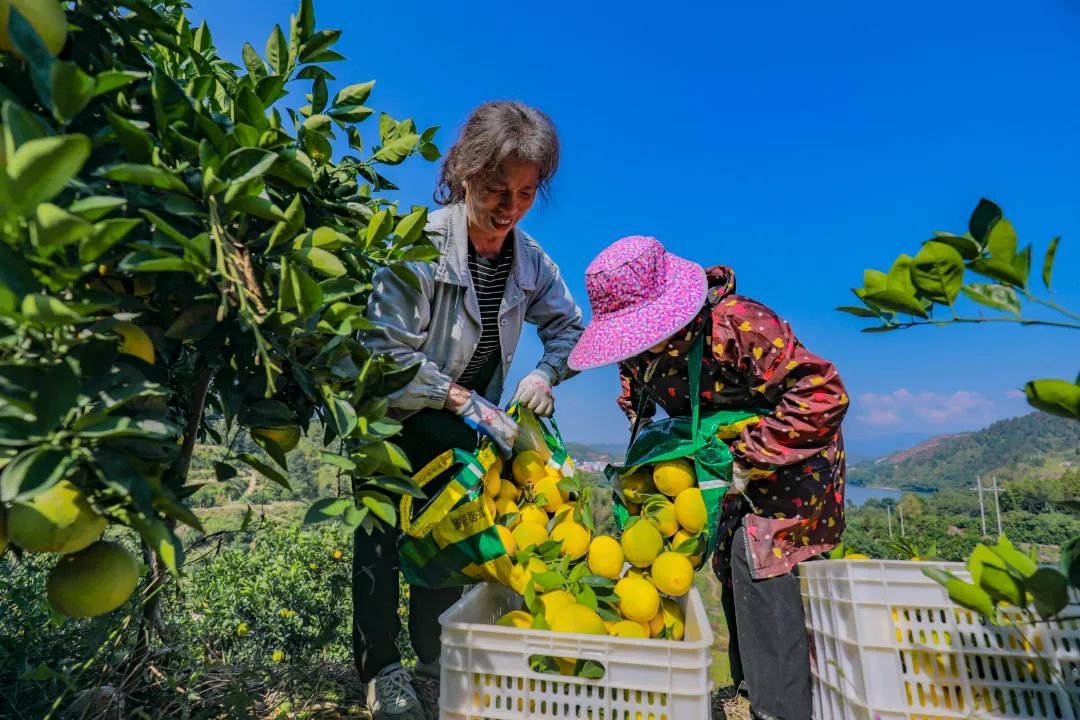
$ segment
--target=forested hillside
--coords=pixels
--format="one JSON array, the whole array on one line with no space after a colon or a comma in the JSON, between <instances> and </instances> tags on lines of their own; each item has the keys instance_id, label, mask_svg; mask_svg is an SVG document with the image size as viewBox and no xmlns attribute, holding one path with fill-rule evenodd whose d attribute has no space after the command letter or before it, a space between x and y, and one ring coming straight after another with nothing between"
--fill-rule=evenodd
<instances>
[{"instance_id":1,"label":"forested hillside","mask_svg":"<svg viewBox=\"0 0 1080 720\"><path fill-rule=\"evenodd\" d=\"M965 488L973 486L977 476L998 478L999 482L1041 477L1058 478L1068 469L1080 464L1080 423L1038 412L997 422L982 430L961 434L935 437L907 450L891 454L875 462L852 468L848 479L855 485L890 487L918 491L933 491L949 488Z\"/></svg>"}]
</instances>

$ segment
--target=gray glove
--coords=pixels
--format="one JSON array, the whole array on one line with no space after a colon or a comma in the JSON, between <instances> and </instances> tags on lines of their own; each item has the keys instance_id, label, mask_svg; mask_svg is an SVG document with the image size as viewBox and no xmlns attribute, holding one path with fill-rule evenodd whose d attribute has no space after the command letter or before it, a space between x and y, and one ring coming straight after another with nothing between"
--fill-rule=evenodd
<instances>
[{"instance_id":1,"label":"gray glove","mask_svg":"<svg viewBox=\"0 0 1080 720\"><path fill-rule=\"evenodd\" d=\"M552 416L554 403L550 374L539 368L532 371L520 381L512 400L520 402L521 406L530 410L538 416Z\"/></svg>"},{"instance_id":2,"label":"gray glove","mask_svg":"<svg viewBox=\"0 0 1080 720\"><path fill-rule=\"evenodd\" d=\"M490 438L504 455L509 455L513 446L519 430L518 425L502 410L485 399L474 390L470 392L469 399L459 408L455 412L469 425Z\"/></svg>"}]
</instances>

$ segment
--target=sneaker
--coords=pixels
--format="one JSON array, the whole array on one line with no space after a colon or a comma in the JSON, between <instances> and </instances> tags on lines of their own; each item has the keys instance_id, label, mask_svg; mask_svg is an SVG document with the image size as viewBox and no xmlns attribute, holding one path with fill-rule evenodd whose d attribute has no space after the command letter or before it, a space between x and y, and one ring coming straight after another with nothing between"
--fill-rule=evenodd
<instances>
[{"instance_id":1,"label":"sneaker","mask_svg":"<svg viewBox=\"0 0 1080 720\"><path fill-rule=\"evenodd\" d=\"M418 660L415 665L414 669L414 673L439 682L441 675L441 665L439 659L437 658L429 663L422 662Z\"/></svg>"},{"instance_id":2,"label":"sneaker","mask_svg":"<svg viewBox=\"0 0 1080 720\"><path fill-rule=\"evenodd\" d=\"M368 685L367 694L367 707L375 720L424 720L421 706L410 680L409 672L397 662L383 669Z\"/></svg>"}]
</instances>

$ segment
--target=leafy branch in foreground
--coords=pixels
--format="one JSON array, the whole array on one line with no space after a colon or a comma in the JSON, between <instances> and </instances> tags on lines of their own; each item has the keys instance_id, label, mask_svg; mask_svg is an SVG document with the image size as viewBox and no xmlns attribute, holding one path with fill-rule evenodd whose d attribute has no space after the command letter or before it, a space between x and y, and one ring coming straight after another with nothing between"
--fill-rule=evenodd
<instances>
[{"instance_id":1,"label":"leafy branch in foreground","mask_svg":"<svg viewBox=\"0 0 1080 720\"><path fill-rule=\"evenodd\" d=\"M883 332L921 326L975 323L1010 323L1080 330L1080 313L1063 307L1052 296L1052 276L1060 237L1050 241L1042 262L1041 279L1047 294L1041 296L1031 287L1032 249L1030 244L1018 251L1017 233L998 205L983 198L970 216L967 232L961 235L939 232L925 242L915 256L900 254L887 272L870 269L864 270L863 287L852 289L863 305L837 307L839 311L880 321L879 325L864 328L862 332ZM1040 410L1080 421L1080 379L1073 381L1058 379L1040 379L1026 382L1025 390L1029 404ZM999 313L995 315L961 315L956 306L961 294L971 302ZM1036 308L1050 315L1033 317L1029 312Z\"/></svg>"}]
</instances>

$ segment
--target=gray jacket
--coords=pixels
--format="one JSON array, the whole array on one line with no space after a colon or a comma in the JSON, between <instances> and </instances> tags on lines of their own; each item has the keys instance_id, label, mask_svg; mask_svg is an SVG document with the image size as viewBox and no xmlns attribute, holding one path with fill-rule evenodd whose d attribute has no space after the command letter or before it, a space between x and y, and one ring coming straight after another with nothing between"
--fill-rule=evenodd
<instances>
[{"instance_id":1,"label":"gray jacket","mask_svg":"<svg viewBox=\"0 0 1080 720\"><path fill-rule=\"evenodd\" d=\"M406 387L388 398L400 418L425 407L442 408L451 382L456 381L469 363L481 333L480 308L467 262L468 240L466 212L463 204L455 204L431 214L426 231L441 253L439 260L430 263L410 262L404 265L419 281L420 293L387 268L376 271L367 317L381 329L367 334L368 345L375 353L388 354L404 367L420 363L418 374ZM545 350L538 366L547 370L555 384L575 373L567 368L567 358L583 331L582 314L561 277L558 267L532 238L515 227L508 239L514 243L513 261L499 313L501 363L489 386L480 394L498 404L525 321L535 325Z\"/></svg>"}]
</instances>

